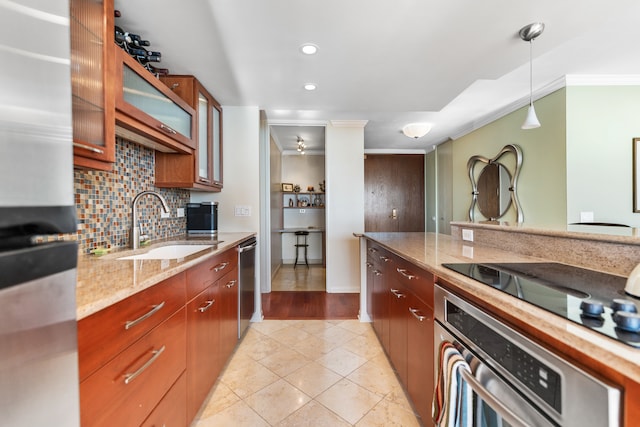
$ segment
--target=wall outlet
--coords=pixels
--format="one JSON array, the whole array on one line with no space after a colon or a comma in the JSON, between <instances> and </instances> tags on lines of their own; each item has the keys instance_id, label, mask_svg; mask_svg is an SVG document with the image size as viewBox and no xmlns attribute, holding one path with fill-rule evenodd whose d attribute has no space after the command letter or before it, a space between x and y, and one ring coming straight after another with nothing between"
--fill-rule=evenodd
<instances>
[{"instance_id":1,"label":"wall outlet","mask_svg":"<svg viewBox=\"0 0 640 427\"><path fill-rule=\"evenodd\" d=\"M161 209L160 214L161 212L161 218L169 218L171 216L170 212L165 212L165 211Z\"/></svg>"},{"instance_id":2,"label":"wall outlet","mask_svg":"<svg viewBox=\"0 0 640 427\"><path fill-rule=\"evenodd\" d=\"M299 213L303 214L306 213L306 210L304 209L301 209L300 208Z\"/></svg>"},{"instance_id":3,"label":"wall outlet","mask_svg":"<svg viewBox=\"0 0 640 427\"><path fill-rule=\"evenodd\" d=\"M185 215L185 209L183 208L177 208L176 213L178 218L186 216Z\"/></svg>"},{"instance_id":4,"label":"wall outlet","mask_svg":"<svg viewBox=\"0 0 640 427\"><path fill-rule=\"evenodd\" d=\"M467 241L473 242L474 239L473 234L473 230L467 229L463 229L462 232L462 240Z\"/></svg>"},{"instance_id":5,"label":"wall outlet","mask_svg":"<svg viewBox=\"0 0 640 427\"><path fill-rule=\"evenodd\" d=\"M234 215L237 217L245 216L247 217L251 216L251 206L240 205L236 205L234 209Z\"/></svg>"},{"instance_id":6,"label":"wall outlet","mask_svg":"<svg viewBox=\"0 0 640 427\"><path fill-rule=\"evenodd\" d=\"M580 222L594 222L594 212L590 212L586 211L584 212L580 212Z\"/></svg>"}]
</instances>

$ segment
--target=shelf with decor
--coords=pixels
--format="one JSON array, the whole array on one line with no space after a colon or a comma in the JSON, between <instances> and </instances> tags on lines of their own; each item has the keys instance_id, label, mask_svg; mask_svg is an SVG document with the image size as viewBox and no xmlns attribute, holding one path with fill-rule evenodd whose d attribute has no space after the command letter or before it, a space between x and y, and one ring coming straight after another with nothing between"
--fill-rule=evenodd
<instances>
[{"instance_id":1,"label":"shelf with decor","mask_svg":"<svg viewBox=\"0 0 640 427\"><path fill-rule=\"evenodd\" d=\"M283 209L298 209L302 208L309 209L324 209L325 205L325 192L283 192Z\"/></svg>"}]
</instances>

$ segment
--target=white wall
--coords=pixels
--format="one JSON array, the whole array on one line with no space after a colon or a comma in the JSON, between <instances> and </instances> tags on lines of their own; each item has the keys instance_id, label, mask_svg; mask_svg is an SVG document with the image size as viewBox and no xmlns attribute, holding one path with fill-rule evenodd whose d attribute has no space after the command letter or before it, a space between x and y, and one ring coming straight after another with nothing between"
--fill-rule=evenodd
<instances>
[{"instance_id":1,"label":"white wall","mask_svg":"<svg viewBox=\"0 0 640 427\"><path fill-rule=\"evenodd\" d=\"M336 126L329 124L326 129L326 244L326 282L327 292L333 293L360 292L360 262L359 241L352 233L364 233L364 124L355 123Z\"/></svg>"}]
</instances>

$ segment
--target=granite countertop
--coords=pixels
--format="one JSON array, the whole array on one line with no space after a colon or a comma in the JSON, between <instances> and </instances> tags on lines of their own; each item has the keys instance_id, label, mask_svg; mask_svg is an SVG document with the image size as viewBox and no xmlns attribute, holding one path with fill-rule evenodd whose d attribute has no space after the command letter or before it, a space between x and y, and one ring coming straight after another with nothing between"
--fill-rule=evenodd
<instances>
[{"instance_id":1,"label":"granite countertop","mask_svg":"<svg viewBox=\"0 0 640 427\"><path fill-rule=\"evenodd\" d=\"M374 241L411 262L435 274L455 287L453 290L472 295L485 303L485 308L493 312L502 314L515 324L531 325L540 331L540 336L566 344L568 353L577 352L581 358L590 358L637 382L640 382L640 350L616 341L605 336L589 330L563 318L476 281L442 266L443 263L496 262L555 262L553 260L531 257L459 240L446 235L418 232L414 233L364 233L365 237Z\"/></svg>"},{"instance_id":2,"label":"granite countertop","mask_svg":"<svg viewBox=\"0 0 640 427\"><path fill-rule=\"evenodd\" d=\"M159 282L183 271L205 260L236 246L240 243L256 234L249 232L239 232L235 233L219 233L217 241L209 237L181 237L158 241L151 245L134 251L124 248L102 256L86 255L79 256L78 262L76 295L77 319L79 320L118 302ZM213 244L213 247L182 258L169 260L118 260L117 258L134 254L143 253L151 249L173 243L188 244Z\"/></svg>"}]
</instances>

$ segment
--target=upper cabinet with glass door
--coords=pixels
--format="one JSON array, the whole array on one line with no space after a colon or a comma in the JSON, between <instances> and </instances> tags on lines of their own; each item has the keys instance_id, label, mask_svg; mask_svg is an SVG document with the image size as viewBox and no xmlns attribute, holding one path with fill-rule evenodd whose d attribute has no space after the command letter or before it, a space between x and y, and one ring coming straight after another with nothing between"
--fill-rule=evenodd
<instances>
[{"instance_id":1,"label":"upper cabinet with glass door","mask_svg":"<svg viewBox=\"0 0 640 427\"><path fill-rule=\"evenodd\" d=\"M221 191L223 185L222 180L222 134L221 123L222 113L220 105L199 81L193 76L177 75L161 76L161 81L196 110L197 148L194 153L185 155L178 154L156 153L156 187L175 187L206 191Z\"/></svg>"},{"instance_id":2,"label":"upper cabinet with glass door","mask_svg":"<svg viewBox=\"0 0 640 427\"><path fill-rule=\"evenodd\" d=\"M116 69L115 75L116 125L116 134L126 139L149 147L161 152L192 154L196 148L195 113L194 108L173 92L155 76L117 45L114 44Z\"/></svg>"},{"instance_id":3,"label":"upper cabinet with glass door","mask_svg":"<svg viewBox=\"0 0 640 427\"><path fill-rule=\"evenodd\" d=\"M113 40L114 12L113 0L70 0L71 70L72 90L74 163L76 167L110 171L115 160L115 133L113 83Z\"/></svg>"}]
</instances>

